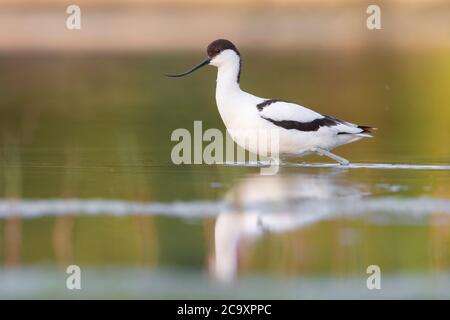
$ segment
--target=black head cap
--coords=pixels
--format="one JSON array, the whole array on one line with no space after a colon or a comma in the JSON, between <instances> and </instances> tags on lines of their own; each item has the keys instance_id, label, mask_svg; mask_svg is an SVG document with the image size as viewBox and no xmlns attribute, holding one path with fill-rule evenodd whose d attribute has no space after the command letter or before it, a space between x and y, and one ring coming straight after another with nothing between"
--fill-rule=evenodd
<instances>
[{"instance_id":1,"label":"black head cap","mask_svg":"<svg viewBox=\"0 0 450 320\"><path fill-rule=\"evenodd\" d=\"M182 77L188 75L205 66L210 64L212 59L223 51L228 49L232 50L239 56L241 56L239 52L232 42L224 39L219 39L214 41L208 45L207 50L208 58L206 59L196 66L185 72L178 74L166 74L166 76L171 77ZM239 59L239 69L237 77L237 81L239 84L241 66L241 62Z\"/></svg>"},{"instance_id":2,"label":"black head cap","mask_svg":"<svg viewBox=\"0 0 450 320\"><path fill-rule=\"evenodd\" d=\"M225 39L217 39L208 45L207 49L207 53L210 58L212 58L220 53L225 50L229 49L235 51L238 56L240 56L240 54L238 50L234 44L230 41Z\"/></svg>"}]
</instances>

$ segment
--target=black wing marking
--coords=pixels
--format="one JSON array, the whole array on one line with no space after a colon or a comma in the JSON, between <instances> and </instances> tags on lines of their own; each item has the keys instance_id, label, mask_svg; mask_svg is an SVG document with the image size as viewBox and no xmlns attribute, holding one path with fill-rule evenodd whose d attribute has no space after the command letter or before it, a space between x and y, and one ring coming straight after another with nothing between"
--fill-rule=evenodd
<instances>
[{"instance_id":1,"label":"black wing marking","mask_svg":"<svg viewBox=\"0 0 450 320\"><path fill-rule=\"evenodd\" d=\"M366 134L370 135L374 133L373 131L378 129L373 127L367 126L359 126L358 124L357 128L361 130L361 131L356 134ZM339 132L336 134L340 135L345 134L354 134L356 133L346 132Z\"/></svg>"},{"instance_id":2,"label":"black wing marking","mask_svg":"<svg viewBox=\"0 0 450 320\"><path fill-rule=\"evenodd\" d=\"M288 101L277 99L268 99L270 100L266 100L260 103L256 106L259 111L262 111L265 107L277 102L284 102L289 103Z\"/></svg>"},{"instance_id":3,"label":"black wing marking","mask_svg":"<svg viewBox=\"0 0 450 320\"><path fill-rule=\"evenodd\" d=\"M296 130L309 132L314 131L318 131L322 127L329 127L336 126L342 124L352 128L357 128L361 130L361 132L338 132L337 135L344 134L355 134L359 133L372 134L375 129L369 126L360 126L329 116L325 115L321 118L318 118L309 122L302 122L290 120L275 120L267 117L261 116L264 119L276 125L285 129L292 129ZM256 105L259 112L263 111L265 107L269 106L274 103L280 102L291 103L285 100L277 99L268 99Z\"/></svg>"},{"instance_id":4,"label":"black wing marking","mask_svg":"<svg viewBox=\"0 0 450 320\"><path fill-rule=\"evenodd\" d=\"M264 119L276 125L285 129L293 129L301 131L317 131L321 127L325 126L332 127L343 122L339 120L328 116L321 117L309 122L302 122L290 120L276 120L262 116L260 116ZM277 99L269 99L257 104L257 108L260 112L264 110L264 108L274 103L279 102L284 102L289 103L288 101Z\"/></svg>"},{"instance_id":5,"label":"black wing marking","mask_svg":"<svg viewBox=\"0 0 450 320\"><path fill-rule=\"evenodd\" d=\"M312 121L308 122L303 122L288 120L284 120L278 121L270 118L262 117L264 119L276 125L285 129L293 129L301 131L318 131L322 127L327 126L325 127L330 127L335 126L343 122L339 120L331 117L325 116L322 118L316 119Z\"/></svg>"}]
</instances>

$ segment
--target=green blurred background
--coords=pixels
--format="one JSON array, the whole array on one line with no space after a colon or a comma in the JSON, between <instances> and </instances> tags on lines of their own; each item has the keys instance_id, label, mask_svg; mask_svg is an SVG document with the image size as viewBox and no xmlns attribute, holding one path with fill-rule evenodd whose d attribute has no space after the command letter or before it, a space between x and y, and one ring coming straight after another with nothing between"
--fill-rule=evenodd
<instances>
[{"instance_id":1,"label":"green blurred background","mask_svg":"<svg viewBox=\"0 0 450 320\"><path fill-rule=\"evenodd\" d=\"M177 128L193 129L193 120L203 120L203 128L225 129L214 104L215 69L203 70L188 78L177 80L163 78L162 73L184 70L204 58L206 44L217 38L229 38L239 47L243 58L241 88L260 96L286 99L352 122L379 127L376 137L337 149L337 153L356 163L449 165L450 154L450 7L446 1L381 1L382 30L366 29L366 8L371 3L363 1L206 1L77 1L82 13L82 30L69 31L65 27L67 1L0 1L0 253L0 298L56 298L228 298L233 297L256 298L450 298L450 239L449 170L285 168L275 177L261 177L258 168L232 166L172 165L170 133ZM126 209L119 214L102 207L91 213L86 207L93 198L163 206L139 212ZM83 269L83 289L78 292L65 290L65 268L72 263ZM372 264L380 265L383 276L383 290L366 290L366 267ZM73 198L81 203L79 210L64 209L64 203ZM51 201L63 201L56 214ZM310 157L301 161L321 161L325 159ZM25 213L40 208L33 218Z\"/></svg>"}]
</instances>

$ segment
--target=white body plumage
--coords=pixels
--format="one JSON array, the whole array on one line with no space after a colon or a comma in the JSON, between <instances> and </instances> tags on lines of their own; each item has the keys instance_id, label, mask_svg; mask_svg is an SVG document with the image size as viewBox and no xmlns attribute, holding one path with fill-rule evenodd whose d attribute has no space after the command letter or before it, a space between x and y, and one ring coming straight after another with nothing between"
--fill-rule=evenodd
<instances>
[{"instance_id":1,"label":"white body plumage","mask_svg":"<svg viewBox=\"0 0 450 320\"><path fill-rule=\"evenodd\" d=\"M236 47L229 41L224 39L217 39L207 47L208 58L197 66L185 73L169 76L178 77L186 75L208 64L218 67L216 90L216 102L221 117L230 135L237 144L251 152L264 156L276 154L296 156L314 153L327 156L343 164L348 164L348 161L328 151L342 145L355 141L365 137L371 137L371 127L357 125L318 113L302 106L285 101L261 98L248 93L241 90L239 85L241 64L240 54ZM270 140L275 130L278 142L273 145ZM255 137L259 140L255 143ZM276 145L276 150L272 149Z\"/></svg>"},{"instance_id":2,"label":"white body plumage","mask_svg":"<svg viewBox=\"0 0 450 320\"><path fill-rule=\"evenodd\" d=\"M247 135L257 131L272 130L278 130L279 142L279 153L287 155L303 155L313 152L318 148L329 150L333 149L341 145L349 143L370 135L356 125L342 121L332 126L320 126L317 130L305 131L294 129L287 129L272 123L269 119L279 122L284 121L293 121L301 123L310 123L315 120L324 118L324 116L312 110L296 104L282 101L275 101L263 107L257 107L265 102L273 100L258 97L241 90L237 80L240 69L240 57L232 50L225 50L209 63L218 67L216 91L216 101L219 112L224 123L230 134L236 143L252 152L268 154L266 150L261 150L263 146L271 146L267 143L258 144L260 150L251 150L256 146L248 143L249 139Z\"/></svg>"}]
</instances>

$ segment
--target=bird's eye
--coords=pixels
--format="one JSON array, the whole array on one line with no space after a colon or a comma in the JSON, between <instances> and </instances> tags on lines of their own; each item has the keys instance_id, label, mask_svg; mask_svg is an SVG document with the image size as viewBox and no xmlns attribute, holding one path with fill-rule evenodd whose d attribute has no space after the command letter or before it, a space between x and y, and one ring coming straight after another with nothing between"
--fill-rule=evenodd
<instances>
[{"instance_id":1,"label":"bird's eye","mask_svg":"<svg viewBox=\"0 0 450 320\"><path fill-rule=\"evenodd\" d=\"M220 49L215 49L215 51L216 53L220 53Z\"/></svg>"}]
</instances>

